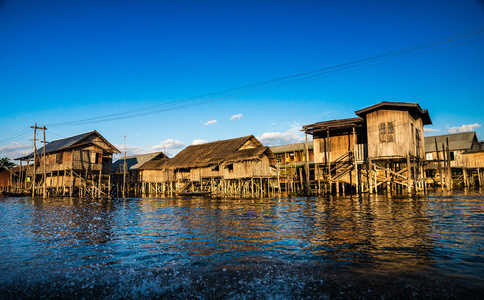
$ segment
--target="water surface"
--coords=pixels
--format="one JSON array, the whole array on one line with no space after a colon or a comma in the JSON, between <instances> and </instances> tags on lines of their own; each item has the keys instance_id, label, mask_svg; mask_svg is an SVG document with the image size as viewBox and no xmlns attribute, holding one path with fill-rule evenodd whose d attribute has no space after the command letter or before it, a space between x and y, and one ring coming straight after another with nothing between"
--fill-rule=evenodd
<instances>
[{"instance_id":1,"label":"water surface","mask_svg":"<svg viewBox=\"0 0 484 300\"><path fill-rule=\"evenodd\" d=\"M30 198L0 198L0 296L8 298L80 298L94 296L104 298L213 298L228 299L373 298L473 298L484 291L484 195L475 190L450 193L434 193L429 196L389 198L383 196L361 197L248 199L194 198L159 198L93 199L65 198L34 199Z\"/></svg>"}]
</instances>

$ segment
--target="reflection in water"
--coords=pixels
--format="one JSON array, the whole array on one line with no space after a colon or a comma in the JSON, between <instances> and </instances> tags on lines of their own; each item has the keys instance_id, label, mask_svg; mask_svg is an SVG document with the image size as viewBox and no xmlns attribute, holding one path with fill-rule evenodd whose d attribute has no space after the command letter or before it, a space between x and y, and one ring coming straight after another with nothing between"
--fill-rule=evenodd
<instances>
[{"instance_id":1,"label":"reflection in water","mask_svg":"<svg viewBox=\"0 0 484 300\"><path fill-rule=\"evenodd\" d=\"M256 297L262 293L270 298L379 297L447 297L469 296L482 289L484 271L483 244L484 196L467 191L463 194L408 198L364 197L259 199L177 198L97 199L54 198L45 200L26 198L0 198L0 295L53 296L54 291L63 296L82 296L97 295L113 297L177 296L183 298L214 296L224 298Z\"/></svg>"}]
</instances>

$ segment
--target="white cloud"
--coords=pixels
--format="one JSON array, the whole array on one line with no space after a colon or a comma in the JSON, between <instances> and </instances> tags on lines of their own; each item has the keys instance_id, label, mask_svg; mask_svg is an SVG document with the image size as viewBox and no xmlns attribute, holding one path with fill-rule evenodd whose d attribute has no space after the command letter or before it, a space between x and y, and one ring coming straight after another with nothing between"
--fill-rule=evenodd
<instances>
[{"instance_id":1,"label":"white cloud","mask_svg":"<svg viewBox=\"0 0 484 300\"><path fill-rule=\"evenodd\" d=\"M289 144L298 143L303 142L305 139L300 132L291 129L283 133L279 132L268 132L264 133L256 138L263 144L269 146L273 146Z\"/></svg>"},{"instance_id":2,"label":"white cloud","mask_svg":"<svg viewBox=\"0 0 484 300\"><path fill-rule=\"evenodd\" d=\"M206 125L211 125L217 123L217 120L211 120L203 124L205 125L208 126Z\"/></svg>"},{"instance_id":3,"label":"white cloud","mask_svg":"<svg viewBox=\"0 0 484 300\"><path fill-rule=\"evenodd\" d=\"M197 145L204 144L208 142L207 140L197 139L195 139L192 143L192 145Z\"/></svg>"},{"instance_id":4,"label":"white cloud","mask_svg":"<svg viewBox=\"0 0 484 300\"><path fill-rule=\"evenodd\" d=\"M131 156L144 154L156 152L164 152L168 156L172 156L182 150L186 145L182 142L177 140L171 139L167 139L159 144L146 148L141 147L127 144L126 147L127 156ZM113 161L115 161L123 156L124 156L125 146L124 144L114 144L122 153L113 155Z\"/></svg>"},{"instance_id":5,"label":"white cloud","mask_svg":"<svg viewBox=\"0 0 484 300\"><path fill-rule=\"evenodd\" d=\"M425 128L424 126L424 132L426 133L430 133L439 132L442 130L438 129L430 128Z\"/></svg>"},{"instance_id":6,"label":"white cloud","mask_svg":"<svg viewBox=\"0 0 484 300\"><path fill-rule=\"evenodd\" d=\"M230 119L230 120L234 120L241 119L243 116L243 114L235 114L237 115L233 115Z\"/></svg>"},{"instance_id":7,"label":"white cloud","mask_svg":"<svg viewBox=\"0 0 484 300\"><path fill-rule=\"evenodd\" d=\"M481 127L481 125L477 123L473 124L463 125L459 127L452 127L448 128L448 132L451 133L459 133L473 131L477 128Z\"/></svg>"},{"instance_id":8,"label":"white cloud","mask_svg":"<svg viewBox=\"0 0 484 300\"><path fill-rule=\"evenodd\" d=\"M33 148L32 144L23 143L17 142L12 142L8 144L0 147L0 158L7 157L11 159L13 159L27 155L33 152Z\"/></svg>"},{"instance_id":9,"label":"white cloud","mask_svg":"<svg viewBox=\"0 0 484 300\"><path fill-rule=\"evenodd\" d=\"M173 156L184 148L185 148L186 144L180 141L172 139L168 139L164 141L157 145L155 145L150 148L151 152L155 152L160 151L164 152L167 156Z\"/></svg>"}]
</instances>

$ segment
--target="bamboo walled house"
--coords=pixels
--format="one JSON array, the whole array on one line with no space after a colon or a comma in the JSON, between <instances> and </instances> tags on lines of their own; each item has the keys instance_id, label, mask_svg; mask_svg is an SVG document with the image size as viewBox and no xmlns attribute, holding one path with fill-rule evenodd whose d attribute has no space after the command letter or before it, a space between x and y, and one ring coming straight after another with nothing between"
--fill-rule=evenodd
<instances>
[{"instance_id":1,"label":"bamboo walled house","mask_svg":"<svg viewBox=\"0 0 484 300\"><path fill-rule=\"evenodd\" d=\"M113 183L116 187L116 195L133 194L140 194L140 184L141 180L140 175L140 168L148 163L163 163L169 158L162 152L155 152L146 154L124 157L117 160L112 166L112 171Z\"/></svg>"},{"instance_id":2,"label":"bamboo walled house","mask_svg":"<svg viewBox=\"0 0 484 300\"><path fill-rule=\"evenodd\" d=\"M421 109L417 103L392 102L382 102L355 112L358 117L346 119L321 122L303 126L303 132L313 135L314 150L315 178L307 183L320 193L322 189L330 193L335 189L338 194L349 189L356 192L376 192L382 189L387 191L407 189L408 192L424 188L425 184L423 168L425 157L423 138L423 125L432 124L427 109Z\"/></svg>"},{"instance_id":3,"label":"bamboo walled house","mask_svg":"<svg viewBox=\"0 0 484 300\"><path fill-rule=\"evenodd\" d=\"M426 170L427 176L429 183L442 186L448 188L452 188L455 186L466 186L475 185L477 181L481 186L482 178L481 170L484 166L482 143L479 143L475 132L464 132L459 133L435 136L425 137L426 161L427 159Z\"/></svg>"},{"instance_id":4,"label":"bamboo walled house","mask_svg":"<svg viewBox=\"0 0 484 300\"><path fill-rule=\"evenodd\" d=\"M276 189L277 181L277 175L274 165L275 157L269 147L265 147L252 135L238 138L188 146L174 157L164 162L153 162L145 164L140 171L140 178L142 189L145 193L157 192L184 193L210 193L220 195L240 195L244 194L259 195L266 194Z\"/></svg>"},{"instance_id":5,"label":"bamboo walled house","mask_svg":"<svg viewBox=\"0 0 484 300\"><path fill-rule=\"evenodd\" d=\"M111 186L110 181L112 158L113 153L120 153L118 149L110 143L96 131L91 131L74 136L53 141L41 148L26 156L18 158L19 166L13 169L14 175L13 187L19 192L30 192L34 195L46 194L55 195L77 195L81 196L88 195L94 196L109 195Z\"/></svg>"},{"instance_id":6,"label":"bamboo walled house","mask_svg":"<svg viewBox=\"0 0 484 300\"><path fill-rule=\"evenodd\" d=\"M286 192L300 191L304 190L306 181L305 176L305 166L306 158L305 143L298 143L294 144L285 145L269 147L276 157L276 166L279 171L279 181L281 186L281 190L288 191ZM308 142L308 162L311 170L313 169L314 159L313 142Z\"/></svg>"},{"instance_id":7,"label":"bamboo walled house","mask_svg":"<svg viewBox=\"0 0 484 300\"><path fill-rule=\"evenodd\" d=\"M465 186L472 186L478 184L481 188L484 183L484 171L483 173L484 165L484 142L478 142L473 144L471 148L465 151L463 155L464 157L464 167L463 171L464 181Z\"/></svg>"},{"instance_id":8,"label":"bamboo walled house","mask_svg":"<svg viewBox=\"0 0 484 300\"><path fill-rule=\"evenodd\" d=\"M11 171L7 168L3 166L0 166L0 193L7 192L9 192L12 186L12 181L11 179L12 175Z\"/></svg>"}]
</instances>

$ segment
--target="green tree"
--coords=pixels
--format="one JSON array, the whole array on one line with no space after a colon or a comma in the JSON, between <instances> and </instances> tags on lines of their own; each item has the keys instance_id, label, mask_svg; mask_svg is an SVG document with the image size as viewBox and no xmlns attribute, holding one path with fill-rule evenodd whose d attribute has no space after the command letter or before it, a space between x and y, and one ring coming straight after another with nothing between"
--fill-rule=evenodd
<instances>
[{"instance_id":1,"label":"green tree","mask_svg":"<svg viewBox=\"0 0 484 300\"><path fill-rule=\"evenodd\" d=\"M7 157L3 157L5 158L0 158L0 166L3 166L9 169L10 169L16 166L16 164L14 162L10 161L11 160Z\"/></svg>"}]
</instances>

